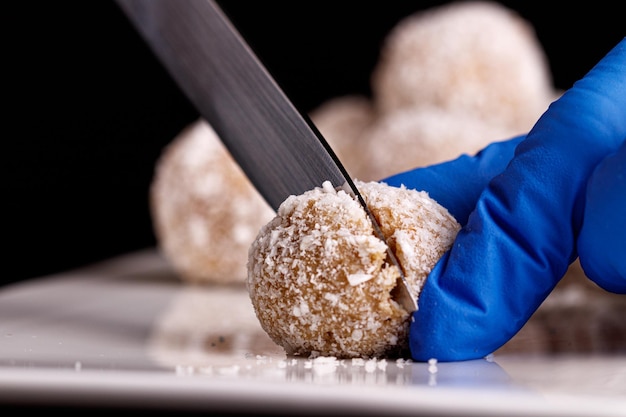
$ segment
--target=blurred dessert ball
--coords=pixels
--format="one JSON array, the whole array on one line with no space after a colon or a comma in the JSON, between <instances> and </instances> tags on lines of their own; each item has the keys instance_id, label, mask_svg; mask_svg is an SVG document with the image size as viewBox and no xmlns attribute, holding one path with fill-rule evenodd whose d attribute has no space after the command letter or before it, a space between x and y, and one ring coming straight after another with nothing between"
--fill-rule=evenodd
<instances>
[{"instance_id":1,"label":"blurred dessert ball","mask_svg":"<svg viewBox=\"0 0 626 417\"><path fill-rule=\"evenodd\" d=\"M246 275L247 251L261 226L274 216L275 212L260 195L231 156L213 129L206 121L199 119L179 133L163 151L155 167L155 171L150 190L150 205L154 231L162 254L167 258L182 280L192 283L215 282L219 283L244 282Z\"/></svg>"},{"instance_id":2,"label":"blurred dessert ball","mask_svg":"<svg viewBox=\"0 0 626 417\"><path fill-rule=\"evenodd\" d=\"M371 177L366 161L368 157L368 149L364 146L366 142L364 138L366 132L376 120L376 114L371 100L365 96L356 94L332 98L321 104L309 115L311 119L335 152L352 178L356 178L364 180Z\"/></svg>"},{"instance_id":3,"label":"blurred dessert ball","mask_svg":"<svg viewBox=\"0 0 626 417\"><path fill-rule=\"evenodd\" d=\"M495 2L472 1L451 3L414 14L400 21L388 35L382 47L378 63L373 72L371 84L377 107L385 113L408 107L417 108L433 106L452 111L463 111L490 122L500 123L504 121L520 133L529 129L553 97L553 85L547 59L531 24L513 11Z\"/></svg>"}]
</instances>

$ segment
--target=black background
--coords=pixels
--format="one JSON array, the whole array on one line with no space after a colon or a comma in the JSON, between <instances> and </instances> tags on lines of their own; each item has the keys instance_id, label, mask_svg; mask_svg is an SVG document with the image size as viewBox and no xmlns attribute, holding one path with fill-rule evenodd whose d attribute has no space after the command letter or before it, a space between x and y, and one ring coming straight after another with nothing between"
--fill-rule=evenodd
<instances>
[{"instance_id":1,"label":"black background","mask_svg":"<svg viewBox=\"0 0 626 417\"><path fill-rule=\"evenodd\" d=\"M148 208L148 190L155 162L162 149L180 130L198 117L196 112L170 79L113 0L67 1L57 2L4 2L2 14L3 130L1 209L3 250L0 283L8 283L67 270L155 244ZM369 93L369 77L385 34L403 17L422 9L445 3L433 1L264 1L222 0L221 5L299 108L306 112L330 98L349 93ZM556 88L566 89L588 70L626 34L623 16L618 10L619 2L564 3L568 8L547 7L548 2L502 1L505 6L517 11L532 24L549 59Z\"/></svg>"}]
</instances>

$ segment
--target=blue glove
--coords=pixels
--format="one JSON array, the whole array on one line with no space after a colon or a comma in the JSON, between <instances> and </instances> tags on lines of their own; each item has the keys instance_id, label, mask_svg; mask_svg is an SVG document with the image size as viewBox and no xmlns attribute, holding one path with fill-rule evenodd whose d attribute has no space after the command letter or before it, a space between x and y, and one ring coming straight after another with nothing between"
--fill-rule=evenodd
<instances>
[{"instance_id":1,"label":"blue glove","mask_svg":"<svg viewBox=\"0 0 626 417\"><path fill-rule=\"evenodd\" d=\"M597 166L588 182L586 192L586 204L581 232L578 238L578 252L582 268L587 276L603 288L609 291L617 293L626 293L626 141L624 141L616 153L608 156Z\"/></svg>"},{"instance_id":2,"label":"blue glove","mask_svg":"<svg viewBox=\"0 0 626 417\"><path fill-rule=\"evenodd\" d=\"M626 289L626 267L624 263L626 199L625 185L626 148L626 37L589 72L549 108L526 136L492 144L474 157L464 156L454 161L402 173L383 180L390 185L425 190L452 213L463 226L450 250L440 260L431 272L418 300L419 309L414 314L409 336L412 357L420 362L435 358L442 362L481 358L495 351L518 332L563 277L569 265L579 256L586 274L607 290L624 293Z\"/></svg>"}]
</instances>

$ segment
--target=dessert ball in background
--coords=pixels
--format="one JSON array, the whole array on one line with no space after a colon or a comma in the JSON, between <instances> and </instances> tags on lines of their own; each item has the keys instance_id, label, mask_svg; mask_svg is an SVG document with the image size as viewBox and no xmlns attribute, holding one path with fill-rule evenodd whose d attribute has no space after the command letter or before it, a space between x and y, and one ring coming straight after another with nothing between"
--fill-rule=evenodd
<instances>
[{"instance_id":1,"label":"dessert ball in background","mask_svg":"<svg viewBox=\"0 0 626 417\"><path fill-rule=\"evenodd\" d=\"M150 205L153 225L159 248L184 282L198 283L217 282L222 283L245 282L247 251L261 226L276 214L260 195L228 152L215 132L207 122L201 119L186 128L165 148L156 164L150 191Z\"/></svg>"},{"instance_id":2,"label":"dessert ball in background","mask_svg":"<svg viewBox=\"0 0 626 417\"><path fill-rule=\"evenodd\" d=\"M530 129L553 96L553 85L547 59L531 24L513 11L495 2L472 1L468 2L454 2L414 14L400 21L388 35L382 47L378 63L373 72L371 84L377 107L385 113L408 107L418 108L433 106L452 111L463 111L490 122L500 124L505 122L520 133Z\"/></svg>"},{"instance_id":3,"label":"dessert ball in background","mask_svg":"<svg viewBox=\"0 0 626 417\"><path fill-rule=\"evenodd\" d=\"M329 99L320 105L309 115L316 126L328 142L352 178L356 178L364 180L371 177L366 161L368 157L368 151L364 133L376 121L376 114L371 100L363 95L347 95Z\"/></svg>"},{"instance_id":4,"label":"dessert ball in background","mask_svg":"<svg viewBox=\"0 0 626 417\"><path fill-rule=\"evenodd\" d=\"M361 164L367 168L367 173L362 178L366 180L379 180L395 174L421 166L425 166L455 158L463 153L474 154L491 142L509 137L512 132L506 125L495 123L486 123L467 112L453 111L433 107L418 110L410 109L400 109L382 116L363 134L361 139L369 152L363 152Z\"/></svg>"}]
</instances>

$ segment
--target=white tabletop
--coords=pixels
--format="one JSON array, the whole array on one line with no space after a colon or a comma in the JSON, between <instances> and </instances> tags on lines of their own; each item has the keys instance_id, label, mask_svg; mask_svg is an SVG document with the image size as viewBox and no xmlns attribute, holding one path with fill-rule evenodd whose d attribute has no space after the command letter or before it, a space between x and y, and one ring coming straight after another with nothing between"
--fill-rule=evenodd
<instances>
[{"instance_id":1,"label":"white tabletop","mask_svg":"<svg viewBox=\"0 0 626 417\"><path fill-rule=\"evenodd\" d=\"M499 352L484 360L430 364L401 360L341 360L334 358L290 358L268 338L257 321L244 286L238 284L193 286L181 282L154 249L129 254L82 269L0 288L0 404L22 404L98 406L113 404L126 407L253 412L294 413L305 409L309 414L340 412L394 415L569 416L626 416L626 354L602 355L594 353L533 354Z\"/></svg>"}]
</instances>

